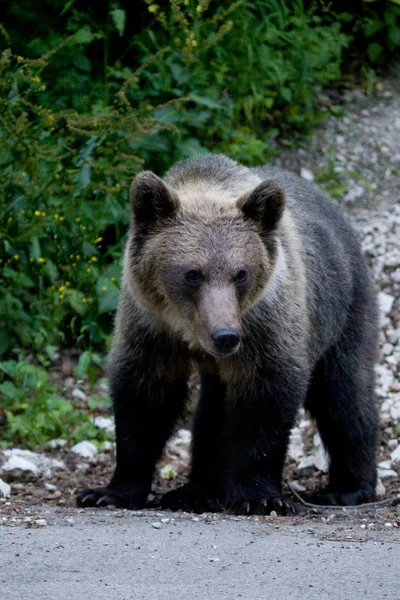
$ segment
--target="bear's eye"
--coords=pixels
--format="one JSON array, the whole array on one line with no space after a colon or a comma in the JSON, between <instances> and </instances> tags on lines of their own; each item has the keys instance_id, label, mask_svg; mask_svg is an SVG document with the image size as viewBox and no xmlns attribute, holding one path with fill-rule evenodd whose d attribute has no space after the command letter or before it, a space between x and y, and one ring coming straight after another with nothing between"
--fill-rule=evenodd
<instances>
[{"instance_id":1,"label":"bear's eye","mask_svg":"<svg viewBox=\"0 0 400 600\"><path fill-rule=\"evenodd\" d=\"M197 270L189 270L185 275L185 279L186 283L193 287L197 287L200 286L203 280L203 276L201 272Z\"/></svg>"},{"instance_id":2,"label":"bear's eye","mask_svg":"<svg viewBox=\"0 0 400 600\"><path fill-rule=\"evenodd\" d=\"M236 283L239 284L243 284L247 282L248 278L248 272L245 270L239 270L235 278Z\"/></svg>"}]
</instances>

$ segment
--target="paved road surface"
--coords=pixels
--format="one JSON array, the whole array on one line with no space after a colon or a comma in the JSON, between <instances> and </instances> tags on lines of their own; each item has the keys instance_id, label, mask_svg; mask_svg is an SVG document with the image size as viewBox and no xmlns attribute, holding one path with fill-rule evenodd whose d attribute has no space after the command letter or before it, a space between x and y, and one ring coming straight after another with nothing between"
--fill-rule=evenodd
<instances>
[{"instance_id":1,"label":"paved road surface","mask_svg":"<svg viewBox=\"0 0 400 600\"><path fill-rule=\"evenodd\" d=\"M5 600L82 600L86 599L207 600L259 599L322 600L400 598L400 532L396 529L372 533L358 524L348 529L342 525L309 521L296 524L296 520L229 518L182 515L148 512L137 515L125 511L73 512L63 516L62 511L52 514L46 511L46 526L11 523L0 526L0 599ZM160 522L170 517L170 522Z\"/></svg>"}]
</instances>

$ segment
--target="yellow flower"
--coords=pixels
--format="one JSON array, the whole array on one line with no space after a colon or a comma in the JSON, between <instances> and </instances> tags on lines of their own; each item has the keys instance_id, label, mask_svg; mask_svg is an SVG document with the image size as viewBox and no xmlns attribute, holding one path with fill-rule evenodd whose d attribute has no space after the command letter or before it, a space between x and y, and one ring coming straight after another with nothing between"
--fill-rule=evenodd
<instances>
[{"instance_id":1,"label":"yellow flower","mask_svg":"<svg viewBox=\"0 0 400 600\"><path fill-rule=\"evenodd\" d=\"M41 87L41 90L44 91L46 90L46 86L44 83Z\"/></svg>"},{"instance_id":2,"label":"yellow flower","mask_svg":"<svg viewBox=\"0 0 400 600\"><path fill-rule=\"evenodd\" d=\"M23 57L19 55L17 56L17 60L18 62L22 62L24 61L24 57Z\"/></svg>"},{"instance_id":3,"label":"yellow flower","mask_svg":"<svg viewBox=\"0 0 400 600\"><path fill-rule=\"evenodd\" d=\"M41 257L37 260L40 261L38 262L42 264L46 262L46 259Z\"/></svg>"},{"instance_id":4,"label":"yellow flower","mask_svg":"<svg viewBox=\"0 0 400 600\"><path fill-rule=\"evenodd\" d=\"M55 176L56 179L60 179L60 174L56 173Z\"/></svg>"},{"instance_id":5,"label":"yellow flower","mask_svg":"<svg viewBox=\"0 0 400 600\"><path fill-rule=\"evenodd\" d=\"M59 221L60 219L60 223L61 222L65 220L65 216L60 216Z\"/></svg>"},{"instance_id":6,"label":"yellow flower","mask_svg":"<svg viewBox=\"0 0 400 600\"><path fill-rule=\"evenodd\" d=\"M88 230L87 229L87 226L83 225L81 225L81 229L84 231Z\"/></svg>"},{"instance_id":7,"label":"yellow flower","mask_svg":"<svg viewBox=\"0 0 400 600\"><path fill-rule=\"evenodd\" d=\"M91 268L87 268L86 271L87 273L91 273Z\"/></svg>"},{"instance_id":8,"label":"yellow flower","mask_svg":"<svg viewBox=\"0 0 400 600\"><path fill-rule=\"evenodd\" d=\"M60 294L61 293L64 291L65 287L64 286L60 286L58 290Z\"/></svg>"},{"instance_id":9,"label":"yellow flower","mask_svg":"<svg viewBox=\"0 0 400 600\"><path fill-rule=\"evenodd\" d=\"M92 256L90 260L92 262L97 262L98 260L99 259L95 256Z\"/></svg>"},{"instance_id":10,"label":"yellow flower","mask_svg":"<svg viewBox=\"0 0 400 600\"><path fill-rule=\"evenodd\" d=\"M197 45L197 41L196 40L192 40L191 44L192 42L192 47L196 47Z\"/></svg>"},{"instance_id":11,"label":"yellow flower","mask_svg":"<svg viewBox=\"0 0 400 600\"><path fill-rule=\"evenodd\" d=\"M38 210L35 210L34 213L35 216L40 216L41 214L42 213Z\"/></svg>"},{"instance_id":12,"label":"yellow flower","mask_svg":"<svg viewBox=\"0 0 400 600\"><path fill-rule=\"evenodd\" d=\"M159 8L160 7L156 4L153 4L148 7L148 11L151 13L156 14Z\"/></svg>"},{"instance_id":13,"label":"yellow flower","mask_svg":"<svg viewBox=\"0 0 400 600\"><path fill-rule=\"evenodd\" d=\"M102 237L98 237L95 241L95 243L99 243L103 241L103 238Z\"/></svg>"},{"instance_id":14,"label":"yellow flower","mask_svg":"<svg viewBox=\"0 0 400 600\"><path fill-rule=\"evenodd\" d=\"M57 214L58 213L54 214L54 217L56 220L59 219L59 215Z\"/></svg>"},{"instance_id":15,"label":"yellow flower","mask_svg":"<svg viewBox=\"0 0 400 600\"><path fill-rule=\"evenodd\" d=\"M46 212L44 211L42 211L41 216L44 217L46 216Z\"/></svg>"},{"instance_id":16,"label":"yellow flower","mask_svg":"<svg viewBox=\"0 0 400 600\"><path fill-rule=\"evenodd\" d=\"M87 301L88 301L86 297L83 297L82 300L83 303L87 303Z\"/></svg>"},{"instance_id":17,"label":"yellow flower","mask_svg":"<svg viewBox=\"0 0 400 600\"><path fill-rule=\"evenodd\" d=\"M107 291L108 287L107 286L103 286L102 289L103 292Z\"/></svg>"},{"instance_id":18,"label":"yellow flower","mask_svg":"<svg viewBox=\"0 0 400 600\"><path fill-rule=\"evenodd\" d=\"M80 260L81 256L79 254L77 255L76 256L76 260Z\"/></svg>"},{"instance_id":19,"label":"yellow flower","mask_svg":"<svg viewBox=\"0 0 400 600\"><path fill-rule=\"evenodd\" d=\"M17 254L15 255L14 256L13 258L16 260L19 260L19 255Z\"/></svg>"},{"instance_id":20,"label":"yellow flower","mask_svg":"<svg viewBox=\"0 0 400 600\"><path fill-rule=\"evenodd\" d=\"M64 294L60 294L59 299L60 297L60 301L61 300L65 298L65 295Z\"/></svg>"},{"instance_id":21,"label":"yellow flower","mask_svg":"<svg viewBox=\"0 0 400 600\"><path fill-rule=\"evenodd\" d=\"M68 287L72 284L71 283L70 281L66 281L65 285Z\"/></svg>"},{"instance_id":22,"label":"yellow flower","mask_svg":"<svg viewBox=\"0 0 400 600\"><path fill-rule=\"evenodd\" d=\"M55 127L51 127L50 130L50 131L54 131L55 129Z\"/></svg>"},{"instance_id":23,"label":"yellow flower","mask_svg":"<svg viewBox=\"0 0 400 600\"><path fill-rule=\"evenodd\" d=\"M32 257L30 259L31 264L32 263L33 263L35 259Z\"/></svg>"},{"instance_id":24,"label":"yellow flower","mask_svg":"<svg viewBox=\"0 0 400 600\"><path fill-rule=\"evenodd\" d=\"M32 81L35 83L40 83L41 81L41 80L39 76L36 76L32 78Z\"/></svg>"},{"instance_id":25,"label":"yellow flower","mask_svg":"<svg viewBox=\"0 0 400 600\"><path fill-rule=\"evenodd\" d=\"M81 220L81 217L80 219L79 217L75 219L78 224Z\"/></svg>"},{"instance_id":26,"label":"yellow flower","mask_svg":"<svg viewBox=\"0 0 400 600\"><path fill-rule=\"evenodd\" d=\"M116 280L115 276L114 278L113 276L111 279L112 282L115 282Z\"/></svg>"},{"instance_id":27,"label":"yellow flower","mask_svg":"<svg viewBox=\"0 0 400 600\"><path fill-rule=\"evenodd\" d=\"M116 186L117 189L120 189L121 188L121 184L119 183L117 183Z\"/></svg>"}]
</instances>

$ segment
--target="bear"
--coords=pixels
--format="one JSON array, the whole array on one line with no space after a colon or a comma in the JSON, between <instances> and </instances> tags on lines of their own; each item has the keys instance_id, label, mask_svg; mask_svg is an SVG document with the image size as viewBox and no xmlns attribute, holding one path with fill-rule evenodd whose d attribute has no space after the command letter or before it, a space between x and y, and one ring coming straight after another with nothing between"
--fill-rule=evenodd
<instances>
[{"instance_id":1,"label":"bear","mask_svg":"<svg viewBox=\"0 0 400 600\"><path fill-rule=\"evenodd\" d=\"M186 484L163 495L161 508L196 512L228 510L236 514L290 514L294 505L282 497L282 474L290 433L300 406L304 406L315 420L330 461L328 486L309 494L308 501L326 505L354 505L375 500L378 423L374 384L378 326L376 295L356 234L337 206L313 185L290 173L271 166L248 168L222 155L212 154L178 163L162 179L150 171L139 172L131 185L131 223L124 258L121 292L108 368L116 425L116 469L108 486L76 493L79 507L114 505L130 509L142 509L150 491L155 465L186 403L191 368L199 371L201 389L193 426L190 476Z\"/></svg>"}]
</instances>

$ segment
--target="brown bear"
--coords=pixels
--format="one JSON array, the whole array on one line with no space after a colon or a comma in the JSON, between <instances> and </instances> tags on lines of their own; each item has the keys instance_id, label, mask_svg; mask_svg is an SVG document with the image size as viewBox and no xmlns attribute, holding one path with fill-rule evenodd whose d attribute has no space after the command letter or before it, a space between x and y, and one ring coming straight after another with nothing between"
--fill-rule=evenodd
<instances>
[{"instance_id":1,"label":"brown bear","mask_svg":"<svg viewBox=\"0 0 400 600\"><path fill-rule=\"evenodd\" d=\"M336 206L313 186L289 173L271 167L247 168L219 154L179 163L161 179L151 172L139 172L131 187L132 220L125 255L122 287L108 372L115 411L117 455L116 470L108 487L79 491L76 502L83 507L112 504L131 509L143 508L150 490L154 467L187 400L187 381L193 365L200 371L201 393L194 421L191 470L188 484L164 495L161 507L199 512L226 509L238 513L288 512L292 506L281 498L281 479L289 435L300 406L304 405L315 419L331 461L328 487L313 493L309 499L315 503L348 505L374 501L376 480L377 409L374 394L374 364L377 354L377 314L375 293L355 234Z\"/></svg>"}]
</instances>

